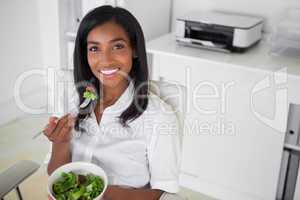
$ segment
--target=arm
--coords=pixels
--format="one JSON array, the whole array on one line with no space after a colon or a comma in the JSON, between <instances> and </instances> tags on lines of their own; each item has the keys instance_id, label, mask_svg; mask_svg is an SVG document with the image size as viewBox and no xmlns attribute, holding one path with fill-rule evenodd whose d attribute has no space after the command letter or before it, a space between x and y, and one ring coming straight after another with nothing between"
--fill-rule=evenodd
<instances>
[{"instance_id":1,"label":"arm","mask_svg":"<svg viewBox=\"0 0 300 200\"><path fill-rule=\"evenodd\" d=\"M71 143L52 143L52 152L50 160L48 164L47 171L50 176L54 170L61 166L70 162L71 161L70 144Z\"/></svg>"},{"instance_id":2,"label":"arm","mask_svg":"<svg viewBox=\"0 0 300 200\"><path fill-rule=\"evenodd\" d=\"M162 112L156 115L156 117L152 124L156 125L152 132L148 133L152 135L148 147L147 156L149 161L150 179L150 184L152 189L159 189L166 192L171 193L175 193L179 192L179 180L180 158L179 128L177 118L175 114L171 111L167 112ZM165 108L168 109L168 107Z\"/></svg>"},{"instance_id":3,"label":"arm","mask_svg":"<svg viewBox=\"0 0 300 200\"><path fill-rule=\"evenodd\" d=\"M70 162L71 160L70 144L71 134L70 134L73 127L74 121L75 120L68 115L65 116L58 120L57 118L53 117L49 119L49 123L44 131L44 133L52 143L52 152L50 161L48 165L47 171L49 175L56 169L61 166L65 164Z\"/></svg>"},{"instance_id":4,"label":"arm","mask_svg":"<svg viewBox=\"0 0 300 200\"><path fill-rule=\"evenodd\" d=\"M103 200L142 200L159 200L160 196L162 195L163 191L154 189L138 189L128 188L124 188L117 186L108 186L106 191L103 197ZM54 200L49 196L48 196L48 200Z\"/></svg>"},{"instance_id":5,"label":"arm","mask_svg":"<svg viewBox=\"0 0 300 200\"><path fill-rule=\"evenodd\" d=\"M152 189L143 189L125 188L117 186L108 186L108 187L104 195L104 200L122 200L126 199L135 200L142 200L140 199L147 200L159 200L159 199L163 192L162 190Z\"/></svg>"}]
</instances>

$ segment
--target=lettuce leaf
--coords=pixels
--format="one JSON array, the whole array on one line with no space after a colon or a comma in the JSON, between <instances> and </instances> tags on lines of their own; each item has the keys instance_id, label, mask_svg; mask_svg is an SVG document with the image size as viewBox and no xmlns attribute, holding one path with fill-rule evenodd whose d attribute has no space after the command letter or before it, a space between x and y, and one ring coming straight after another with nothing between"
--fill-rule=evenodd
<instances>
[{"instance_id":1,"label":"lettuce leaf","mask_svg":"<svg viewBox=\"0 0 300 200\"><path fill-rule=\"evenodd\" d=\"M82 175L78 175L72 172L67 173L63 172L58 180L52 185L54 195L57 200L91 200L101 194L104 188L104 181L98 176L92 174ZM80 178L78 177L81 176Z\"/></svg>"}]
</instances>

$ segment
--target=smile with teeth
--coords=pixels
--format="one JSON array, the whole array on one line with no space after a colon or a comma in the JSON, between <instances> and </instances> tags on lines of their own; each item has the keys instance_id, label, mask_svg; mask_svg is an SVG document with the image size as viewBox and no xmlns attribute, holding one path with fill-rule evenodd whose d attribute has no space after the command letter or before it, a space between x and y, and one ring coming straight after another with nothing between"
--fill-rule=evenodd
<instances>
[{"instance_id":1,"label":"smile with teeth","mask_svg":"<svg viewBox=\"0 0 300 200\"><path fill-rule=\"evenodd\" d=\"M104 69L100 70L100 74L101 72L104 76L105 75L109 76L114 74L121 69L117 68L113 68L115 69Z\"/></svg>"}]
</instances>

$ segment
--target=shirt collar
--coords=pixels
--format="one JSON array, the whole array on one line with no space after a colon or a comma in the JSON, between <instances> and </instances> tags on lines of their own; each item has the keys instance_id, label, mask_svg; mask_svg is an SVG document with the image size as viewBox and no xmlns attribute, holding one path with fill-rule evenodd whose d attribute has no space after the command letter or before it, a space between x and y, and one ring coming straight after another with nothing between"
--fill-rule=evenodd
<instances>
[{"instance_id":1,"label":"shirt collar","mask_svg":"<svg viewBox=\"0 0 300 200\"><path fill-rule=\"evenodd\" d=\"M127 87L120 97L117 100L114 104L105 108L104 113L107 114L119 114L126 110L131 103L133 99L134 91L134 86L132 81L130 81Z\"/></svg>"}]
</instances>

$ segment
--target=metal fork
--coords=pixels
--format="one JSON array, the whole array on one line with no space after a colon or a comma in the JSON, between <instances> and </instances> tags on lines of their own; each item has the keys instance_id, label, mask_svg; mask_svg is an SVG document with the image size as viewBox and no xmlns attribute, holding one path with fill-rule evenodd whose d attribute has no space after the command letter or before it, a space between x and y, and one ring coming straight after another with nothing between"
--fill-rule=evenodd
<instances>
[{"instance_id":1,"label":"metal fork","mask_svg":"<svg viewBox=\"0 0 300 200\"><path fill-rule=\"evenodd\" d=\"M82 109L87 107L92 101L91 99L86 99L82 102L84 103L81 103L79 107ZM35 139L41 135L42 135L44 130L41 131L33 135L32 139Z\"/></svg>"}]
</instances>

